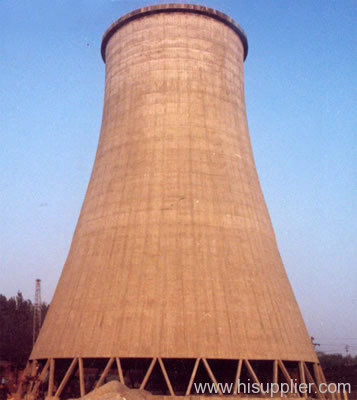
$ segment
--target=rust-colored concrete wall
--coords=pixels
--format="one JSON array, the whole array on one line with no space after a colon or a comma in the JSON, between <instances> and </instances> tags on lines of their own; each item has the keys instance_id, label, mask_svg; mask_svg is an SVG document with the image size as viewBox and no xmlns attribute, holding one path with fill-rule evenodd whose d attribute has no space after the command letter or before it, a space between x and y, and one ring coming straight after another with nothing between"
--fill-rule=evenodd
<instances>
[{"instance_id":1,"label":"rust-colored concrete wall","mask_svg":"<svg viewBox=\"0 0 357 400\"><path fill-rule=\"evenodd\" d=\"M172 11L145 13L128 20L105 35L106 84L102 128L94 167L69 254L45 322L31 356L32 359L67 357L185 357L271 359L316 361L316 357L281 260L254 164L248 130L244 98L243 79L244 39L232 25L216 18L214 13L199 14L190 8Z\"/></svg>"}]
</instances>

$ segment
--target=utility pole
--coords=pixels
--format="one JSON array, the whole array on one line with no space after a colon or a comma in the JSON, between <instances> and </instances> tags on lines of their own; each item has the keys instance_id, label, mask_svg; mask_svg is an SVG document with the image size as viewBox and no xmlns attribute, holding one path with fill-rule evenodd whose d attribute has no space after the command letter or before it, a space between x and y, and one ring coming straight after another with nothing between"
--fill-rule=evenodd
<instances>
[{"instance_id":1,"label":"utility pole","mask_svg":"<svg viewBox=\"0 0 357 400\"><path fill-rule=\"evenodd\" d=\"M35 294L34 304L33 315L33 346L35 342L39 333L39 332L41 325L41 281L40 279L36 279Z\"/></svg>"},{"instance_id":2,"label":"utility pole","mask_svg":"<svg viewBox=\"0 0 357 400\"><path fill-rule=\"evenodd\" d=\"M316 351L316 347L320 346L320 344L319 343L315 343L315 339L312 335L311 338L310 338L313 345Z\"/></svg>"}]
</instances>

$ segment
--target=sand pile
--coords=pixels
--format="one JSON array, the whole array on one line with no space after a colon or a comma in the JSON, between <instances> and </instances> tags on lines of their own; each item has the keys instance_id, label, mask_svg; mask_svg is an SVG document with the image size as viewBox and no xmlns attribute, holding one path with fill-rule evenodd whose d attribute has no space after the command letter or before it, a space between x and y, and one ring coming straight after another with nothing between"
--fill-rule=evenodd
<instances>
[{"instance_id":1,"label":"sand pile","mask_svg":"<svg viewBox=\"0 0 357 400\"><path fill-rule=\"evenodd\" d=\"M148 400L151 398L151 394L144 390L135 389L131 389L121 383L117 381L112 381L94 390L83 397L80 398L83 400ZM70 400L75 400L74 398Z\"/></svg>"}]
</instances>

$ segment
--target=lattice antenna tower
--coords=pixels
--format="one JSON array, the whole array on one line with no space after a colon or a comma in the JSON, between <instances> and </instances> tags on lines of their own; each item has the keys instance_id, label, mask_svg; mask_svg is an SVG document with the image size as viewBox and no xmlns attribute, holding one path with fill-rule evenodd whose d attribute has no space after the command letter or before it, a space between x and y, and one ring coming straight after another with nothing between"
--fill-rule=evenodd
<instances>
[{"instance_id":1,"label":"lattice antenna tower","mask_svg":"<svg viewBox=\"0 0 357 400\"><path fill-rule=\"evenodd\" d=\"M40 279L36 279L35 290L34 306L33 317L33 344L34 344L38 336L40 330L41 324L41 281Z\"/></svg>"}]
</instances>

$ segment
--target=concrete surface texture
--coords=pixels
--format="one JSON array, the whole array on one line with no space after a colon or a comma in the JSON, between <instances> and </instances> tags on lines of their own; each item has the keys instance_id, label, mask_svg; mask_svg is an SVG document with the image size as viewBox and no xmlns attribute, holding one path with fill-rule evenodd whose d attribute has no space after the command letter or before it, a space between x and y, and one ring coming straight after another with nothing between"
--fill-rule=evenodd
<instances>
[{"instance_id":1,"label":"concrete surface texture","mask_svg":"<svg viewBox=\"0 0 357 400\"><path fill-rule=\"evenodd\" d=\"M257 360L299 360L317 362L316 356L280 257L272 226L256 172L249 136L244 97L243 64L246 48L244 33L228 17L200 6L168 5L142 9L112 25L103 39L103 54L106 64L105 98L101 132L93 171L68 256L47 316L30 359L89 357L141 357L246 359Z\"/></svg>"}]
</instances>

